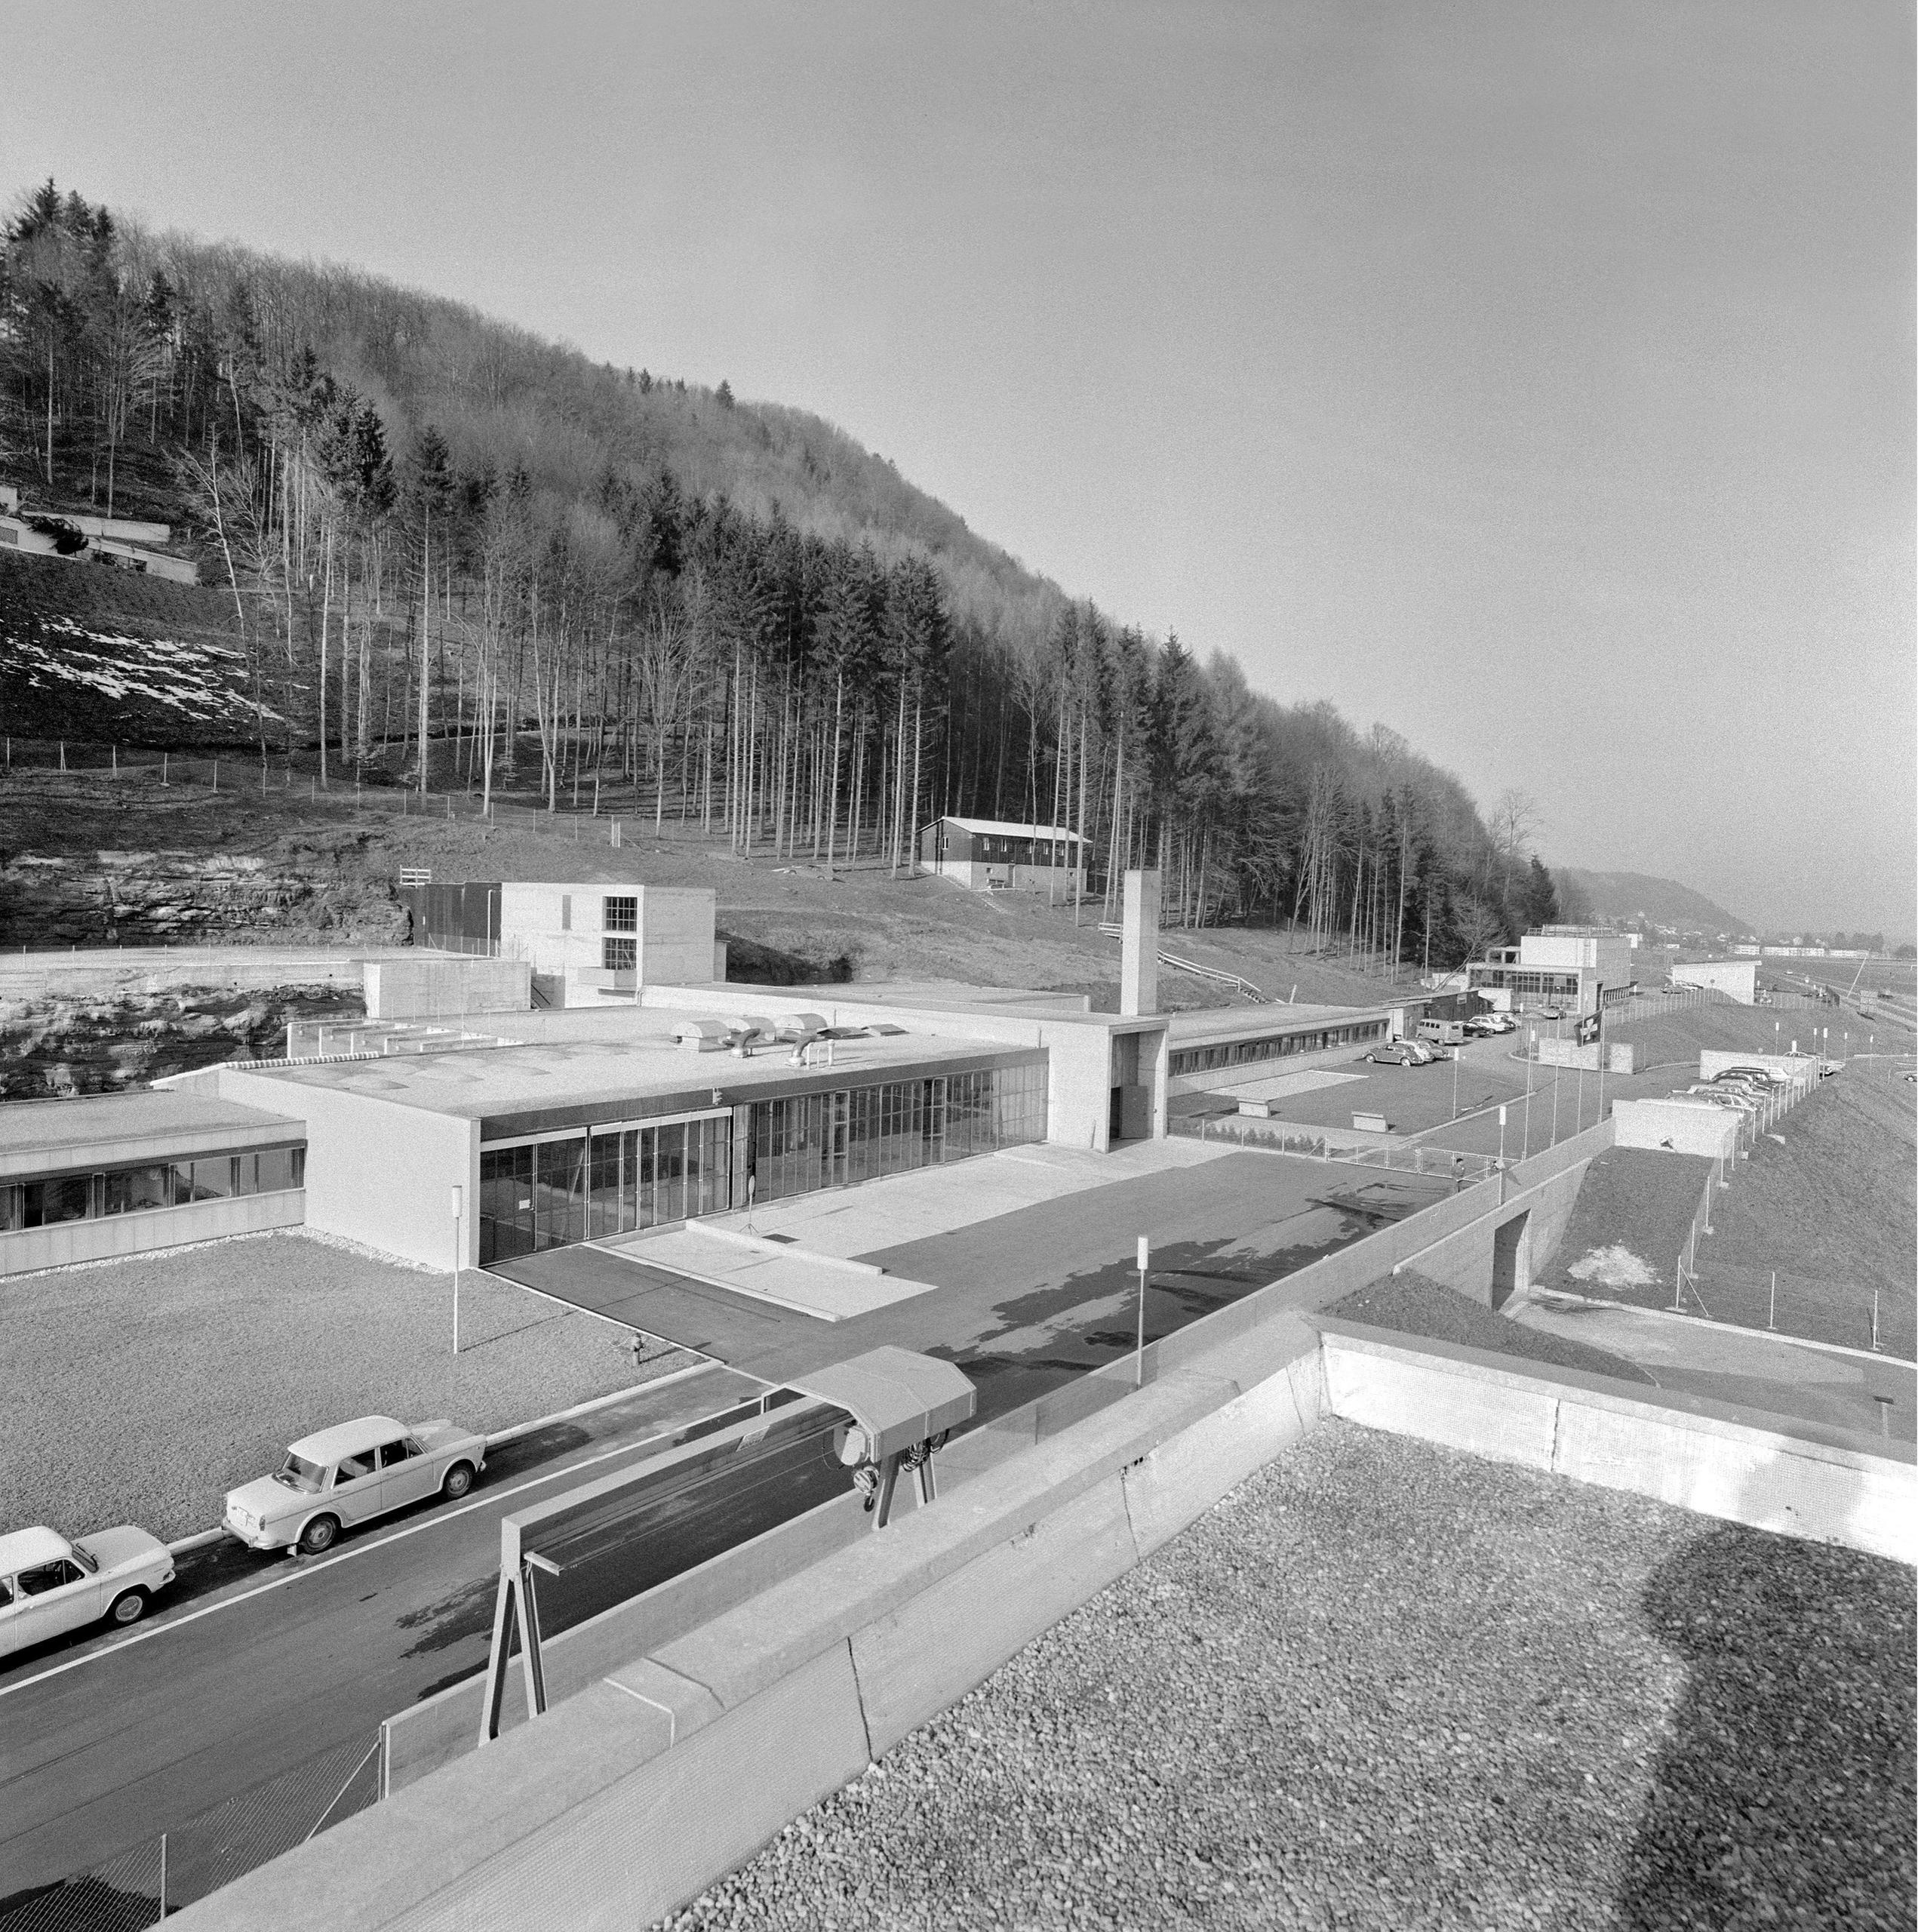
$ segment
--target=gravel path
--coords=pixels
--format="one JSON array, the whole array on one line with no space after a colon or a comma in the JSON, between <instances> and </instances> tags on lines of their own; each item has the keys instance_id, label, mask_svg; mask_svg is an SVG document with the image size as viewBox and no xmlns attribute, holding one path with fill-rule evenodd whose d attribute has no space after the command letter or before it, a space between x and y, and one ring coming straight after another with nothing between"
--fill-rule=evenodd
<instances>
[{"instance_id":1,"label":"gravel path","mask_svg":"<svg viewBox=\"0 0 1918 1932\"><path fill-rule=\"evenodd\" d=\"M690 1360L681 1352L656 1348L637 1371L624 1332L487 1275L462 1275L460 1355L452 1355L450 1280L298 1232L246 1237L29 1277L0 1287L5 1365L0 1407L0 1531L46 1521L74 1534L128 1521L170 1540L216 1526L226 1490L273 1467L288 1441L330 1423L377 1412L413 1422L443 1416L491 1432L650 1378Z\"/></svg>"},{"instance_id":2,"label":"gravel path","mask_svg":"<svg viewBox=\"0 0 1918 1932\"><path fill-rule=\"evenodd\" d=\"M1913 1924L1913 1578L1902 1566L1726 1526L1633 1498L1329 1422L1142 1566L1053 1630L672 1921L675 1927L1907 1927Z\"/></svg>"}]
</instances>

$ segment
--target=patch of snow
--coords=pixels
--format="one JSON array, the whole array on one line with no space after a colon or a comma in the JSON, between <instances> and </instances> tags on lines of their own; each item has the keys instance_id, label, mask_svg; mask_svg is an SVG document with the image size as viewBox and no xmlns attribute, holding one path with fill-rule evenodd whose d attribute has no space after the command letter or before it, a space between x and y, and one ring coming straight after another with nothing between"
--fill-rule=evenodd
<instances>
[{"instance_id":1,"label":"patch of snow","mask_svg":"<svg viewBox=\"0 0 1918 1932\"><path fill-rule=\"evenodd\" d=\"M44 676L93 691L115 704L134 698L164 706L197 722L211 721L222 715L252 715L253 701L233 683L231 669L244 664L241 651L219 646L88 629L71 618L46 619L40 626L48 643L18 636L0 638L13 661L7 668L32 688L45 689ZM262 706L264 715L277 720L278 714Z\"/></svg>"},{"instance_id":2,"label":"patch of snow","mask_svg":"<svg viewBox=\"0 0 1918 1932\"><path fill-rule=\"evenodd\" d=\"M1566 1271L1572 1278L1606 1287L1621 1288L1658 1285L1660 1279L1655 1270L1621 1244L1592 1250Z\"/></svg>"}]
</instances>

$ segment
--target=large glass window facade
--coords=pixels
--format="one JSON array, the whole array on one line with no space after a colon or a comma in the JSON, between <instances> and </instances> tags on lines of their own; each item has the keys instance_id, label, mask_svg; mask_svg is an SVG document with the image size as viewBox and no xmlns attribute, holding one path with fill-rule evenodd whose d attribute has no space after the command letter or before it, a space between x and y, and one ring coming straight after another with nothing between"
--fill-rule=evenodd
<instances>
[{"instance_id":1,"label":"large glass window facade","mask_svg":"<svg viewBox=\"0 0 1918 1932\"><path fill-rule=\"evenodd\" d=\"M479 1239L481 1265L589 1238L598 1239L724 1211L745 1199L749 1177L755 1199L762 1202L1045 1140L1048 1069L1037 1063L810 1093L754 1103L747 1112L742 1149L735 1150L732 1113L648 1124L619 1124L481 1152Z\"/></svg>"},{"instance_id":2,"label":"large glass window facade","mask_svg":"<svg viewBox=\"0 0 1918 1932\"><path fill-rule=\"evenodd\" d=\"M758 1103L752 1109L748 1159L755 1199L768 1201L986 1153L1003 1146L1044 1141L1046 1130L1047 1068L1037 1064L899 1081Z\"/></svg>"},{"instance_id":3,"label":"large glass window facade","mask_svg":"<svg viewBox=\"0 0 1918 1932\"><path fill-rule=\"evenodd\" d=\"M0 1232L41 1227L71 1221L173 1208L201 1201L303 1187L304 1146L194 1156L192 1159L51 1177L0 1185Z\"/></svg>"},{"instance_id":4,"label":"large glass window facade","mask_svg":"<svg viewBox=\"0 0 1918 1932\"><path fill-rule=\"evenodd\" d=\"M730 1114L708 1118L595 1131L506 1149L483 1149L481 1159L480 1259L482 1266L496 1260L723 1211L730 1205Z\"/></svg>"}]
</instances>

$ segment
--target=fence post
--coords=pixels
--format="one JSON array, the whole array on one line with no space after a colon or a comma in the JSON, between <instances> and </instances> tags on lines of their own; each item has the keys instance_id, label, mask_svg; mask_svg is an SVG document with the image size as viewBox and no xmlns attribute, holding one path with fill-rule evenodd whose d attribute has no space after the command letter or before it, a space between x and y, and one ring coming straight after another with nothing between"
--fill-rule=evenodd
<instances>
[{"instance_id":1,"label":"fence post","mask_svg":"<svg viewBox=\"0 0 1918 1932\"><path fill-rule=\"evenodd\" d=\"M158 1900L159 1915L162 1921L167 1915L168 1840L166 1833L161 1832L159 1841L160 1851L159 1893Z\"/></svg>"}]
</instances>

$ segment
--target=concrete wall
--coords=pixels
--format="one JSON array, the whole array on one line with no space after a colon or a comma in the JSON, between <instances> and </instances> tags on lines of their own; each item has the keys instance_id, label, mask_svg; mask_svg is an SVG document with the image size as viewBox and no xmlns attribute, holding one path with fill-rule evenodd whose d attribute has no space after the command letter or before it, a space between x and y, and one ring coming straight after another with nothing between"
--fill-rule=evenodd
<instances>
[{"instance_id":1,"label":"concrete wall","mask_svg":"<svg viewBox=\"0 0 1918 1932\"><path fill-rule=\"evenodd\" d=\"M1619 1100L1614 1104L1612 1117L1618 1146L1666 1151L1716 1158L1729 1155L1735 1143L1740 1117L1732 1110L1710 1103L1658 1100Z\"/></svg>"},{"instance_id":2,"label":"concrete wall","mask_svg":"<svg viewBox=\"0 0 1918 1932\"><path fill-rule=\"evenodd\" d=\"M647 1651L610 1666L552 1709L186 1911L185 1927L463 1932L476 1925L635 1926L665 1916L751 1855L783 1825L978 1684L1022 1646L1152 1552L1326 1414L1803 1537L1830 1539L1910 1561L1918 1548L1911 1454L1815 1428L1787 1437L1724 1404L1631 1392L1600 1377L1515 1371L1508 1360L1321 1321L1322 1346L1281 1299L1299 1293L1294 1275L1148 1350L1145 1388L1131 1393L1102 1371L954 1445L988 1453L979 1469L951 1470L938 1506L853 1540L692 1629L647 1635ZM1013 1432L1053 1402L1087 1409L1062 1432L1021 1443ZM1554 1149L1538 1174L1577 1166ZM1360 1246L1391 1246L1393 1229Z\"/></svg>"},{"instance_id":3,"label":"concrete wall","mask_svg":"<svg viewBox=\"0 0 1918 1932\"><path fill-rule=\"evenodd\" d=\"M1320 1318L1328 1398L1333 1414L1356 1423L1646 1497L1711 1516L1813 1540L1837 1543L1910 1564L1918 1559L1918 1481L1910 1447L1804 1425L1790 1435L1779 1433L1759 1411L1664 1392L1651 1398L1622 1394L1618 1384L1567 1370L1537 1374L1517 1371L1509 1359L1422 1340L1409 1348L1400 1337Z\"/></svg>"},{"instance_id":4,"label":"concrete wall","mask_svg":"<svg viewBox=\"0 0 1918 1932\"><path fill-rule=\"evenodd\" d=\"M1606 1070L1611 1074L1630 1075L1637 1070L1637 1047L1631 1042L1598 1041L1581 1046L1570 1037L1557 1038L1535 1032L1536 1064L1597 1072L1602 1060Z\"/></svg>"},{"instance_id":5,"label":"concrete wall","mask_svg":"<svg viewBox=\"0 0 1918 1932\"><path fill-rule=\"evenodd\" d=\"M530 966L524 958L429 955L411 960L367 961L361 968L367 1017L377 1019L439 1017L470 1014L527 1011L530 1007Z\"/></svg>"},{"instance_id":6,"label":"concrete wall","mask_svg":"<svg viewBox=\"0 0 1918 1932\"><path fill-rule=\"evenodd\" d=\"M308 1141L305 1223L427 1267L450 1271L456 1248L450 1189L463 1189L460 1265L477 1266L479 1122L386 1102L370 1095L223 1068L217 1069L221 1097L304 1116Z\"/></svg>"},{"instance_id":7,"label":"concrete wall","mask_svg":"<svg viewBox=\"0 0 1918 1932\"><path fill-rule=\"evenodd\" d=\"M1522 1292L1545 1265L1567 1226L1589 1164L1587 1157L1530 1187L1508 1188L1505 1200L1486 1207L1477 1218L1395 1263L1392 1273L1413 1270L1490 1306L1500 1306L1504 1297L1495 1294L1495 1259L1499 1231L1522 1221L1515 1279L1504 1285L1512 1292Z\"/></svg>"},{"instance_id":8,"label":"concrete wall","mask_svg":"<svg viewBox=\"0 0 1918 1932\"><path fill-rule=\"evenodd\" d=\"M1718 990L1740 1004L1749 1005L1756 1004L1757 962L1753 959L1674 964L1670 976L1675 985Z\"/></svg>"},{"instance_id":9,"label":"concrete wall","mask_svg":"<svg viewBox=\"0 0 1918 1932\"><path fill-rule=\"evenodd\" d=\"M712 888L508 882L500 887L500 943L503 952L524 961L539 979L579 986L587 1004L595 1004L608 985L604 964L604 901L610 896L636 899L636 930L613 936L635 940L637 983L705 985L712 980L715 962L716 894Z\"/></svg>"},{"instance_id":10,"label":"concrete wall","mask_svg":"<svg viewBox=\"0 0 1918 1932\"><path fill-rule=\"evenodd\" d=\"M394 1926L414 1932L493 1925L643 1926L673 1910L758 1848L790 1817L845 1782L1169 1538L1317 1422L1324 1399L1311 1332L1289 1323L1286 1364L1248 1385L1197 1369L1182 1369L945 1493L940 1504L859 1540L700 1627L629 1659L548 1712L186 1911L187 1927Z\"/></svg>"},{"instance_id":11,"label":"concrete wall","mask_svg":"<svg viewBox=\"0 0 1918 1932\"><path fill-rule=\"evenodd\" d=\"M305 1219L305 1195L300 1189L188 1204L185 1206L65 1223L51 1226L0 1232L0 1277L127 1255L243 1233L301 1225Z\"/></svg>"}]
</instances>

